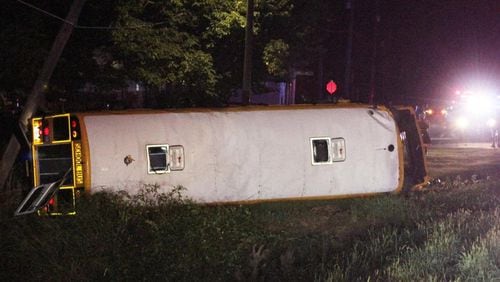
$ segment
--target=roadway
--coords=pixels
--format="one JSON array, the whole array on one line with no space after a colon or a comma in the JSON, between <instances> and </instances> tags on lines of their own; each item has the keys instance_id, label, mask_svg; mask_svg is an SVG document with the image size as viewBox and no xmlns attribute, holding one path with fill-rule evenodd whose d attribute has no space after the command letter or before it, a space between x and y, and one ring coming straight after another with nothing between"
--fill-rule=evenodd
<instances>
[{"instance_id":1,"label":"roadway","mask_svg":"<svg viewBox=\"0 0 500 282\"><path fill-rule=\"evenodd\" d=\"M427 162L428 172L431 177L444 177L458 175L462 174L467 175L477 174L496 178L500 178L500 148L491 148L491 143L483 142L449 142L445 143L430 144L426 158Z\"/></svg>"}]
</instances>

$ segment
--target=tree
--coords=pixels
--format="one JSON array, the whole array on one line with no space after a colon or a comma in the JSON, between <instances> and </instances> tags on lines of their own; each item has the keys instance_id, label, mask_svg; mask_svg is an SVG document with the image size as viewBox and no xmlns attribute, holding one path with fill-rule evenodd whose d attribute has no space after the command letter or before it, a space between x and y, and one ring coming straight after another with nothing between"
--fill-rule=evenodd
<instances>
[{"instance_id":1,"label":"tree","mask_svg":"<svg viewBox=\"0 0 500 282\"><path fill-rule=\"evenodd\" d=\"M209 52L217 46L216 41L228 34L233 23L239 20L232 10L220 10L234 8L225 1L168 1L164 2L136 1L121 1L117 7L119 15L116 26L119 28L113 31L113 41L117 48L124 69L128 70L128 76L139 80L155 90L168 89L169 95L178 101L182 99L185 104L197 105L206 103L206 99L213 100L217 95L216 87L221 76L215 68L213 55Z\"/></svg>"},{"instance_id":2,"label":"tree","mask_svg":"<svg viewBox=\"0 0 500 282\"><path fill-rule=\"evenodd\" d=\"M346 26L344 5L343 1L334 1L322 0L313 2L302 0L291 0L287 1L275 1L271 7L260 7L263 16L257 19L260 25L259 44L263 48L262 59L271 78L288 81L294 80L296 71L307 71L315 75L308 80L313 83L306 86L305 96L312 101L323 98L324 93L324 83L329 79L342 79L344 71L344 61L346 33L344 31ZM280 7L276 12L276 7Z\"/></svg>"},{"instance_id":3,"label":"tree","mask_svg":"<svg viewBox=\"0 0 500 282\"><path fill-rule=\"evenodd\" d=\"M206 0L202 1L176 1L154 2L121 1L118 6L119 16L117 27L121 27L113 32L113 38L122 59L124 68L128 70L130 78L134 76L154 89L166 89L169 97L175 97L171 104L178 104L179 98L189 105L203 105L214 101L225 102L233 90L240 89L242 78L244 36L246 1ZM268 76L261 58L265 44L259 39L262 24L270 18L288 16L289 4L288 0L275 0L273 1L257 1L255 30L257 42L253 58L253 75L257 81L264 79Z\"/></svg>"},{"instance_id":4,"label":"tree","mask_svg":"<svg viewBox=\"0 0 500 282\"><path fill-rule=\"evenodd\" d=\"M287 62L289 58L289 45L285 43L283 39L273 40L268 43L264 49L263 56L263 61L267 68L268 73L279 78L286 78L288 74L288 69Z\"/></svg>"},{"instance_id":5,"label":"tree","mask_svg":"<svg viewBox=\"0 0 500 282\"><path fill-rule=\"evenodd\" d=\"M115 0L111 1L88 1L82 12L79 23L55 71L47 90L54 98L63 97L69 98L86 83L92 83L100 93L121 87L129 81L141 83L160 98L169 98L165 105L176 106L210 105L224 103L232 92L241 87L242 75L246 0L180 0L154 1ZM290 79L291 71L295 69L317 70L319 65L324 62L327 75L343 72L342 66L344 35L333 31L343 29L342 20L343 3L323 0L313 2L302 0L256 0L252 75L255 87L260 81ZM0 20L5 28L0 31L0 39L7 43L0 46L0 58L5 68L0 71L0 80L3 90L12 91L16 90L25 91L31 87L61 20L13 1L2 12ZM33 2L38 7L54 15L63 15L68 8L47 0Z\"/></svg>"}]
</instances>

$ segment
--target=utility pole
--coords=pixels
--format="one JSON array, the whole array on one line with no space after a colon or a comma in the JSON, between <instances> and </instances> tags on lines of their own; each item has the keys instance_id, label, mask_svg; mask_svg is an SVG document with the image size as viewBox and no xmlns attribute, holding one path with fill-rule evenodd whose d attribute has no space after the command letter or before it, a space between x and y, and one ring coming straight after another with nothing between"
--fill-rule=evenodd
<instances>
[{"instance_id":1,"label":"utility pole","mask_svg":"<svg viewBox=\"0 0 500 282\"><path fill-rule=\"evenodd\" d=\"M75 0L70 9L64 23L63 23L41 70L29 96L19 119L19 126L24 136L28 130L29 120L36 112L40 103L44 103L44 91L47 87L53 71L76 24L82 8L86 0ZM1 155L0 164L0 187L4 187L5 183L19 153L21 146L21 141L17 139L15 135L11 135L8 143Z\"/></svg>"},{"instance_id":2,"label":"utility pole","mask_svg":"<svg viewBox=\"0 0 500 282\"><path fill-rule=\"evenodd\" d=\"M253 38L253 26L254 0L247 0L246 24L245 33L245 38L244 61L243 72L242 95L242 104L247 106L250 102L251 91L252 77L252 60Z\"/></svg>"},{"instance_id":3,"label":"utility pole","mask_svg":"<svg viewBox=\"0 0 500 282\"><path fill-rule=\"evenodd\" d=\"M379 27L378 28L381 19L380 12L379 4L379 0L375 0L375 20L373 34L373 44L371 64L370 87L370 91L369 104L370 104L374 105L375 101L374 101L376 93L376 83L377 61L378 38L379 29L378 31Z\"/></svg>"},{"instance_id":4,"label":"utility pole","mask_svg":"<svg viewBox=\"0 0 500 282\"><path fill-rule=\"evenodd\" d=\"M346 62L344 82L344 97L348 99L351 98L351 90L352 84L351 86L352 81L351 77L352 75L351 71L352 67L352 47L354 23L354 0L347 0L346 7L349 11L349 23L347 43L346 50Z\"/></svg>"}]
</instances>

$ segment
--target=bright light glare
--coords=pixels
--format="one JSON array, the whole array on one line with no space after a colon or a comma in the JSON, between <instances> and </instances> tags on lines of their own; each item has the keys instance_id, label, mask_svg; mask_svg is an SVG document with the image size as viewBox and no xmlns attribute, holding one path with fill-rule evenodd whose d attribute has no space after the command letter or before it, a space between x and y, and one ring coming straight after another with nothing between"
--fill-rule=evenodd
<instances>
[{"instance_id":1,"label":"bright light glare","mask_svg":"<svg viewBox=\"0 0 500 282\"><path fill-rule=\"evenodd\" d=\"M492 118L490 118L487 122L488 127L493 128L496 124L496 120L495 120Z\"/></svg>"},{"instance_id":2,"label":"bright light glare","mask_svg":"<svg viewBox=\"0 0 500 282\"><path fill-rule=\"evenodd\" d=\"M459 129L464 129L468 127L469 123L468 119L464 117L459 117L459 119L458 117L455 123L456 125Z\"/></svg>"},{"instance_id":3,"label":"bright light glare","mask_svg":"<svg viewBox=\"0 0 500 282\"><path fill-rule=\"evenodd\" d=\"M446 116L448 113L449 112L445 109L442 109L441 111L441 115Z\"/></svg>"},{"instance_id":4,"label":"bright light glare","mask_svg":"<svg viewBox=\"0 0 500 282\"><path fill-rule=\"evenodd\" d=\"M482 95L473 95L464 97L465 99L465 106L467 111L473 113L483 113L486 109L490 109L494 103L490 97Z\"/></svg>"}]
</instances>

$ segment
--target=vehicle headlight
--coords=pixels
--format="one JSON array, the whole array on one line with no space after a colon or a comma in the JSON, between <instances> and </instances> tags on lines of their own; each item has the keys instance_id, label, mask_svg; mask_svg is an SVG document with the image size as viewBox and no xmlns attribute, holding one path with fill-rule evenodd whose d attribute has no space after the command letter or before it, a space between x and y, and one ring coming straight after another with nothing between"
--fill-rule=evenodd
<instances>
[{"instance_id":1,"label":"vehicle headlight","mask_svg":"<svg viewBox=\"0 0 500 282\"><path fill-rule=\"evenodd\" d=\"M456 119L455 124L459 129L464 129L468 127L469 125L469 120L465 117L460 117Z\"/></svg>"},{"instance_id":2,"label":"vehicle headlight","mask_svg":"<svg viewBox=\"0 0 500 282\"><path fill-rule=\"evenodd\" d=\"M488 127L492 128L495 127L496 123L496 120L492 118L488 119L487 123L486 123Z\"/></svg>"}]
</instances>

